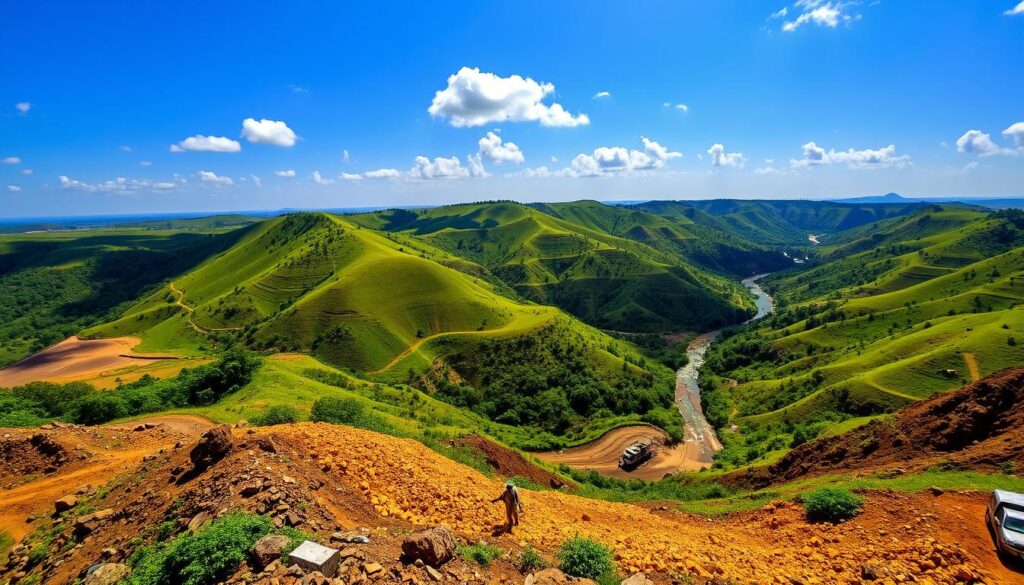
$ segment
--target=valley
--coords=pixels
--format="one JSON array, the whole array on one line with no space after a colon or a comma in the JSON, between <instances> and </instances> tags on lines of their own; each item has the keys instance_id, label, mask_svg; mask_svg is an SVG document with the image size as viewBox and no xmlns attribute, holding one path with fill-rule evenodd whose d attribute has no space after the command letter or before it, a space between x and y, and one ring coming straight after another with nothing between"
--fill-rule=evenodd
<instances>
[{"instance_id":1,"label":"valley","mask_svg":"<svg viewBox=\"0 0 1024 585\"><path fill-rule=\"evenodd\" d=\"M470 582L520 579L515 561L529 549L554 563L561 543L576 533L611 546L621 578L642 571L659 584L683 575L692 582L860 582L867 565L903 582L1010 583L1021 573L996 557L978 515L991 488L1023 490L1019 382L1024 336L1024 220L1018 210L991 211L963 205L720 200L611 206L591 201L526 205L503 201L346 214L300 212L271 217L0 235L0 297L11 299L1 324L0 453L9 469L0 480L0 574L71 583L101 554L142 571L137 551L201 533L228 510L303 530L328 545L330 533L365 528L371 539L349 578L374 582L364 567L378 562L397 581L425 569L398 562L399 534L432 525L449 525L466 547L483 539L501 555L486 567L458 554L442 578ZM804 513L810 493L836 488L861 502L851 518L820 523ZM526 512L514 536L499 530L498 508L486 507L507 479L519 485ZM187 472L202 435L216 428L234 444L208 468ZM624 449L637 441L653 442L655 455L632 472L617 465ZM115 520L99 521L88 539L75 534L75 518L110 508ZM268 583L284 575L224 574L222 581ZM54 501L77 492L81 509L53 514ZM60 280L59 295L42 294Z\"/></svg>"}]
</instances>

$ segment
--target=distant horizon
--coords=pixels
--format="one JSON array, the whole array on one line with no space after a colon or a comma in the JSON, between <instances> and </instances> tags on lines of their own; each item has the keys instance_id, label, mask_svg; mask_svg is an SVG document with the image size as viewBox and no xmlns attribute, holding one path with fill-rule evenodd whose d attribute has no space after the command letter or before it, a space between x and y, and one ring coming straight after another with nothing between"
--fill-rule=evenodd
<instances>
[{"instance_id":1,"label":"distant horizon","mask_svg":"<svg viewBox=\"0 0 1024 585\"><path fill-rule=\"evenodd\" d=\"M824 198L802 197L776 198L750 197L719 197L604 200L585 198L560 201L531 200L527 201L510 198L483 199L471 201L430 204L338 207L288 207L257 209L226 209L191 211L163 211L124 213L0 217L0 225L14 225L31 223L110 220L132 219L195 219L223 215L248 215L272 217L288 213L306 212L349 213L365 213L393 209L427 209L450 206L467 205L503 201L510 201L524 205L547 203L570 203L584 201L594 201L608 205L633 205L656 201L675 202L732 200L776 202L791 201L810 201L852 204L870 204L874 202L858 202L857 199L880 199L895 196L904 201L924 203L959 203L1006 201L1020 201L1024 207L1024 195L1014 196L917 197L909 197L894 193L854 197L834 197Z\"/></svg>"}]
</instances>

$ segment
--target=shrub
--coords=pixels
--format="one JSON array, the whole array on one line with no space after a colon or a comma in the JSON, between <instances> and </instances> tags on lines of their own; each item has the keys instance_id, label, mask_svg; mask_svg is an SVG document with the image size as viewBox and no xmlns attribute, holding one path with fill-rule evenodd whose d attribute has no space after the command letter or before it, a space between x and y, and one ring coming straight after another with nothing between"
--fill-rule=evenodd
<instances>
[{"instance_id":1,"label":"shrub","mask_svg":"<svg viewBox=\"0 0 1024 585\"><path fill-rule=\"evenodd\" d=\"M615 571L611 549L597 541L577 535L563 543L556 555L559 561L560 569L566 574L582 578L597 579L612 575Z\"/></svg>"},{"instance_id":2,"label":"shrub","mask_svg":"<svg viewBox=\"0 0 1024 585\"><path fill-rule=\"evenodd\" d=\"M845 489L840 488L822 487L802 496L806 515L809 521L824 521L837 522L855 517L860 513L863 502L862 498Z\"/></svg>"},{"instance_id":3,"label":"shrub","mask_svg":"<svg viewBox=\"0 0 1024 585\"><path fill-rule=\"evenodd\" d=\"M529 546L527 546L520 555L517 565L519 570L524 573L527 573L536 570L548 568L548 562L538 554L536 550Z\"/></svg>"},{"instance_id":4,"label":"shrub","mask_svg":"<svg viewBox=\"0 0 1024 585\"><path fill-rule=\"evenodd\" d=\"M114 391L103 391L79 398L72 403L69 408L71 419L77 424L95 425L105 423L126 416L129 412L129 407L125 400Z\"/></svg>"},{"instance_id":5,"label":"shrub","mask_svg":"<svg viewBox=\"0 0 1024 585\"><path fill-rule=\"evenodd\" d=\"M152 545L138 550L132 557L133 572L127 583L133 585L210 585L225 580L246 560L250 549L257 540L274 531L270 518L242 513L232 513L215 520L195 533L182 533L169 542ZM297 545L305 535L295 531L282 531L292 539L292 546Z\"/></svg>"},{"instance_id":6,"label":"shrub","mask_svg":"<svg viewBox=\"0 0 1024 585\"><path fill-rule=\"evenodd\" d=\"M296 408L286 405L276 405L267 409L262 413L254 418L253 424L259 426L266 426L299 422L300 418L300 413Z\"/></svg>"},{"instance_id":7,"label":"shrub","mask_svg":"<svg viewBox=\"0 0 1024 585\"><path fill-rule=\"evenodd\" d=\"M474 561L480 565L485 567L498 558L504 553L503 549L489 545L483 542L472 545L459 546L457 549L458 554L465 559Z\"/></svg>"},{"instance_id":8,"label":"shrub","mask_svg":"<svg viewBox=\"0 0 1024 585\"><path fill-rule=\"evenodd\" d=\"M310 413L310 420L317 422L328 422L338 424L353 424L359 422L364 415L365 407L361 402L353 398L339 397L323 397L315 400Z\"/></svg>"}]
</instances>

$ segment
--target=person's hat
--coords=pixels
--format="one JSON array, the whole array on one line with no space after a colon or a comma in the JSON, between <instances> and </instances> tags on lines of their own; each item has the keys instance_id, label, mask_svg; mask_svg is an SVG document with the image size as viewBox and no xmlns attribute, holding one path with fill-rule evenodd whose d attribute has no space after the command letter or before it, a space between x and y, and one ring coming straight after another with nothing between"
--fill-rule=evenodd
<instances>
[{"instance_id":1,"label":"person's hat","mask_svg":"<svg viewBox=\"0 0 1024 585\"><path fill-rule=\"evenodd\" d=\"M506 482L505 486L508 487L514 487L514 485L513 481L510 480Z\"/></svg>"}]
</instances>

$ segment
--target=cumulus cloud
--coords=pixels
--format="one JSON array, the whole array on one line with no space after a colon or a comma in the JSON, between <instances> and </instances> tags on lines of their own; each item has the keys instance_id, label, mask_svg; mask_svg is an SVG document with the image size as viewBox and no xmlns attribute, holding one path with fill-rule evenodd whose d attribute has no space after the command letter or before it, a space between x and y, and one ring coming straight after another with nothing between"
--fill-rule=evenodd
<instances>
[{"instance_id":1,"label":"cumulus cloud","mask_svg":"<svg viewBox=\"0 0 1024 585\"><path fill-rule=\"evenodd\" d=\"M1013 16L1016 15L1024 15L1024 1L1022 1L1012 8L1009 9L1004 12L1005 15Z\"/></svg>"},{"instance_id":2,"label":"cumulus cloud","mask_svg":"<svg viewBox=\"0 0 1024 585\"><path fill-rule=\"evenodd\" d=\"M152 166L153 162L146 160L142 160L138 162L140 166L147 167Z\"/></svg>"},{"instance_id":3,"label":"cumulus cloud","mask_svg":"<svg viewBox=\"0 0 1024 585\"><path fill-rule=\"evenodd\" d=\"M1022 151L1001 147L994 142L989 134L978 130L969 130L960 137L956 142L958 152L977 155L985 157L997 155L1017 155ZM1013 138L1020 147L1021 134L1024 133L1024 125L1018 123L1004 130L1003 134Z\"/></svg>"},{"instance_id":4,"label":"cumulus cloud","mask_svg":"<svg viewBox=\"0 0 1024 585\"><path fill-rule=\"evenodd\" d=\"M170 146L169 151L178 153L186 151L221 152L238 152L242 149L239 142L226 137L195 135Z\"/></svg>"},{"instance_id":5,"label":"cumulus cloud","mask_svg":"<svg viewBox=\"0 0 1024 585\"><path fill-rule=\"evenodd\" d=\"M1013 139L1015 144L1018 149L1024 149L1024 122L1017 122L1001 132L1002 134ZM1024 2L1020 5L1024 7Z\"/></svg>"},{"instance_id":6,"label":"cumulus cloud","mask_svg":"<svg viewBox=\"0 0 1024 585\"><path fill-rule=\"evenodd\" d=\"M678 103L674 104L671 102L663 102L662 106L665 108L672 108L680 111L684 113L688 113L689 108L687 104L683 103Z\"/></svg>"},{"instance_id":7,"label":"cumulus cloud","mask_svg":"<svg viewBox=\"0 0 1024 585\"><path fill-rule=\"evenodd\" d=\"M453 156L448 158L442 157L435 157L432 161L428 158L424 156L416 156L413 167L409 172L410 178L427 180L440 179L451 179L464 178L470 176L470 172L468 168L463 167L458 157Z\"/></svg>"},{"instance_id":8,"label":"cumulus cloud","mask_svg":"<svg viewBox=\"0 0 1024 585\"><path fill-rule=\"evenodd\" d=\"M18 192L22 191L22 187L15 185L7 185L7 190L11 192Z\"/></svg>"},{"instance_id":9,"label":"cumulus cloud","mask_svg":"<svg viewBox=\"0 0 1024 585\"><path fill-rule=\"evenodd\" d=\"M27 115L31 109L32 105L31 103L26 101L27 102L19 102L15 104L15 108L20 115Z\"/></svg>"},{"instance_id":10,"label":"cumulus cloud","mask_svg":"<svg viewBox=\"0 0 1024 585\"><path fill-rule=\"evenodd\" d=\"M507 177L539 178L556 177L589 177L612 176L625 173L649 171L663 168L672 159L682 157L681 153L672 151L657 142L646 137L641 137L643 149L631 149L624 147L598 147L590 153L582 153L573 158L567 167L559 170L552 170L545 166L525 169L519 172L507 173Z\"/></svg>"},{"instance_id":11,"label":"cumulus cloud","mask_svg":"<svg viewBox=\"0 0 1024 585\"><path fill-rule=\"evenodd\" d=\"M230 177L216 175L216 173L211 171L202 170L197 173L202 182L212 184L218 186L227 186L235 184Z\"/></svg>"},{"instance_id":12,"label":"cumulus cloud","mask_svg":"<svg viewBox=\"0 0 1024 585\"><path fill-rule=\"evenodd\" d=\"M593 97L592 99L597 99L611 97L611 93L608 91L598 91Z\"/></svg>"},{"instance_id":13,"label":"cumulus cloud","mask_svg":"<svg viewBox=\"0 0 1024 585\"><path fill-rule=\"evenodd\" d=\"M334 180L332 179L323 178L318 170L313 170L312 176L314 183L321 185L329 185L334 183Z\"/></svg>"},{"instance_id":14,"label":"cumulus cloud","mask_svg":"<svg viewBox=\"0 0 1024 585\"><path fill-rule=\"evenodd\" d=\"M59 179L63 189L93 193L123 193L128 194L143 191L160 191L176 189L184 180L170 181L155 181L148 179L129 179L122 177L97 183L88 183L61 175Z\"/></svg>"},{"instance_id":15,"label":"cumulus cloud","mask_svg":"<svg viewBox=\"0 0 1024 585\"><path fill-rule=\"evenodd\" d=\"M803 159L790 159L790 167L795 169L836 164L844 164L849 168L855 170L861 170L895 168L901 169L912 166L910 155L897 155L895 144L876 149L855 150L851 148L844 151L831 150L827 151L812 141L803 146Z\"/></svg>"},{"instance_id":16,"label":"cumulus cloud","mask_svg":"<svg viewBox=\"0 0 1024 585\"><path fill-rule=\"evenodd\" d=\"M478 153L491 162L501 164L506 162L519 164L525 161L525 157L519 147L514 142L504 142L496 130L488 133L478 141L479 150Z\"/></svg>"},{"instance_id":17,"label":"cumulus cloud","mask_svg":"<svg viewBox=\"0 0 1024 585\"><path fill-rule=\"evenodd\" d=\"M464 67L448 78L446 88L436 92L428 111L433 116L447 119L453 127L473 127L495 122L536 122L549 127L572 127L589 124L589 119L586 114L571 115L559 103L545 104L541 101L555 90L554 85L515 75L501 77L492 73L482 72L477 68Z\"/></svg>"},{"instance_id":18,"label":"cumulus cloud","mask_svg":"<svg viewBox=\"0 0 1024 585\"><path fill-rule=\"evenodd\" d=\"M275 174L280 177L293 178L296 176L296 171L289 169L287 170L279 170L275 171Z\"/></svg>"},{"instance_id":19,"label":"cumulus cloud","mask_svg":"<svg viewBox=\"0 0 1024 585\"><path fill-rule=\"evenodd\" d=\"M707 151L711 158L712 165L715 167L729 167L744 168L746 163L746 157L741 153L727 153L723 144L717 143L710 147Z\"/></svg>"},{"instance_id":20,"label":"cumulus cloud","mask_svg":"<svg viewBox=\"0 0 1024 585\"><path fill-rule=\"evenodd\" d=\"M786 21L782 24L782 30L786 32L792 32L807 24L831 28L835 28L840 24L846 24L858 18L860 15L851 15L849 9L855 3L847 2L823 0L798 0L793 6L794 10L800 14L795 19ZM773 14L772 18L781 18L787 16L789 11L780 11Z\"/></svg>"},{"instance_id":21,"label":"cumulus cloud","mask_svg":"<svg viewBox=\"0 0 1024 585\"><path fill-rule=\"evenodd\" d=\"M364 176L357 173L350 173L342 172L339 176L340 179L348 181L358 181L364 179Z\"/></svg>"},{"instance_id":22,"label":"cumulus cloud","mask_svg":"<svg viewBox=\"0 0 1024 585\"><path fill-rule=\"evenodd\" d=\"M288 127L285 122L266 119L262 119L258 121L253 118L248 118L243 121L242 136L250 142L288 148L294 146L298 138L294 131Z\"/></svg>"},{"instance_id":23,"label":"cumulus cloud","mask_svg":"<svg viewBox=\"0 0 1024 585\"><path fill-rule=\"evenodd\" d=\"M366 172L361 175L364 177L370 179L377 179L398 178L401 176L401 172L393 168L383 168Z\"/></svg>"},{"instance_id":24,"label":"cumulus cloud","mask_svg":"<svg viewBox=\"0 0 1024 585\"><path fill-rule=\"evenodd\" d=\"M17 156L9 156L1 160L2 164L11 165L17 165L21 163L22 159Z\"/></svg>"}]
</instances>

